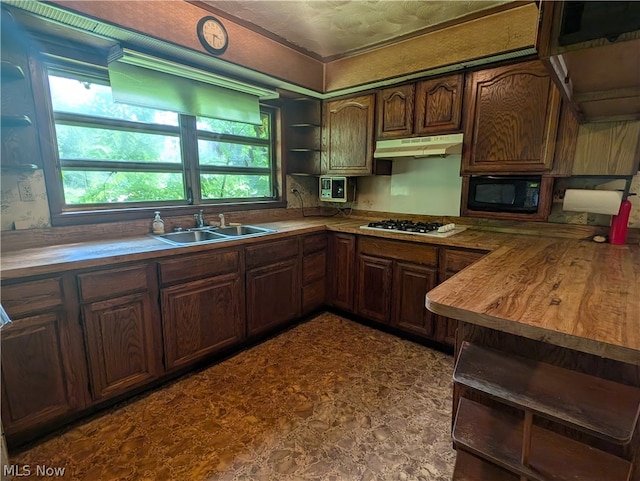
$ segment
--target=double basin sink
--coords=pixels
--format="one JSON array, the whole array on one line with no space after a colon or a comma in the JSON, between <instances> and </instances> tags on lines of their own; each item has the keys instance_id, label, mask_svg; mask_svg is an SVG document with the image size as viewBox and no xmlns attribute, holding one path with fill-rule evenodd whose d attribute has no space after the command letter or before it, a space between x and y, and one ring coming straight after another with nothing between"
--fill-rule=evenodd
<instances>
[{"instance_id":1,"label":"double basin sink","mask_svg":"<svg viewBox=\"0 0 640 481\"><path fill-rule=\"evenodd\" d=\"M173 245L184 245L208 243L226 241L242 238L251 237L277 232L276 230L247 225L238 225L240 226L218 227L209 227L192 229L184 231L174 232L158 235L151 235L155 238Z\"/></svg>"}]
</instances>

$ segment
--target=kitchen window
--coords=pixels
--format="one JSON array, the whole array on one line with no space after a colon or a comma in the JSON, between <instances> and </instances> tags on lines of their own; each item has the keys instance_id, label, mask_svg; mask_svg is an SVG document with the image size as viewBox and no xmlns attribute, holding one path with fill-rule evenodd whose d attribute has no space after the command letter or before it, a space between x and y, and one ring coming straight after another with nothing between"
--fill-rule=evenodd
<instances>
[{"instance_id":1,"label":"kitchen window","mask_svg":"<svg viewBox=\"0 0 640 481\"><path fill-rule=\"evenodd\" d=\"M56 163L54 185L48 181L47 189L50 194L53 219L80 212L98 214L108 211L111 218L116 211L129 212L166 207L225 204L244 205L277 201L277 173L274 143L275 114L272 109L260 107L260 125L201 117L114 102L106 69L52 64L45 71L54 126L52 148Z\"/></svg>"}]
</instances>

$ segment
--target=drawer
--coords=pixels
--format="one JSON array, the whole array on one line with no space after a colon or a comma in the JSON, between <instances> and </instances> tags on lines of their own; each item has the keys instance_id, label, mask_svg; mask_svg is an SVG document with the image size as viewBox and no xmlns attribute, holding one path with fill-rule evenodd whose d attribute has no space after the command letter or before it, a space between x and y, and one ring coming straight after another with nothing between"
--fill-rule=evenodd
<instances>
[{"instance_id":1,"label":"drawer","mask_svg":"<svg viewBox=\"0 0 640 481\"><path fill-rule=\"evenodd\" d=\"M326 233L322 232L322 233L307 235L303 237L303 254L306 255L315 252L327 249L327 237Z\"/></svg>"},{"instance_id":2,"label":"drawer","mask_svg":"<svg viewBox=\"0 0 640 481\"><path fill-rule=\"evenodd\" d=\"M441 254L441 265L446 272L458 272L481 258L488 253L484 251L472 251L448 249L442 249Z\"/></svg>"},{"instance_id":3,"label":"drawer","mask_svg":"<svg viewBox=\"0 0 640 481\"><path fill-rule=\"evenodd\" d=\"M158 262L161 283L165 284L219 275L239 271L240 259L238 248L233 250L213 250L203 254L184 256L164 261Z\"/></svg>"},{"instance_id":4,"label":"drawer","mask_svg":"<svg viewBox=\"0 0 640 481\"><path fill-rule=\"evenodd\" d=\"M141 291L146 290L148 286L146 265L135 265L119 268L82 274L77 276L81 300L86 301L90 301L103 298L109 298Z\"/></svg>"},{"instance_id":5,"label":"drawer","mask_svg":"<svg viewBox=\"0 0 640 481\"><path fill-rule=\"evenodd\" d=\"M13 284L2 285L1 296L2 305L11 319L21 315L57 307L63 305L63 292L61 278L58 277Z\"/></svg>"},{"instance_id":6,"label":"drawer","mask_svg":"<svg viewBox=\"0 0 640 481\"><path fill-rule=\"evenodd\" d=\"M262 265L269 264L294 257L298 256L298 237L287 239L274 242L262 243L258 245L245 247L245 260L247 269Z\"/></svg>"},{"instance_id":7,"label":"drawer","mask_svg":"<svg viewBox=\"0 0 640 481\"><path fill-rule=\"evenodd\" d=\"M399 241L383 239L365 236L359 236L358 241L358 252L364 254L380 257L416 263L431 266L437 265L437 247L425 244Z\"/></svg>"},{"instance_id":8,"label":"drawer","mask_svg":"<svg viewBox=\"0 0 640 481\"><path fill-rule=\"evenodd\" d=\"M323 250L312 254L306 255L303 259L303 285L305 285L312 281L319 279L324 279L326 271L326 254Z\"/></svg>"}]
</instances>

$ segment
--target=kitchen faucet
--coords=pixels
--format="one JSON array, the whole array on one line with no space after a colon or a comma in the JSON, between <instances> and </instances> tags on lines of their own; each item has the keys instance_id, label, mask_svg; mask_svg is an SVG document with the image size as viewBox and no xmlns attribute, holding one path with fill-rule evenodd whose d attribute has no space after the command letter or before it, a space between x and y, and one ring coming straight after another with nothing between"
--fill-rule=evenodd
<instances>
[{"instance_id":1,"label":"kitchen faucet","mask_svg":"<svg viewBox=\"0 0 640 481\"><path fill-rule=\"evenodd\" d=\"M203 210L204 209L200 209L199 212L200 213L194 214L194 216L196 227L196 228L200 228L204 227Z\"/></svg>"}]
</instances>

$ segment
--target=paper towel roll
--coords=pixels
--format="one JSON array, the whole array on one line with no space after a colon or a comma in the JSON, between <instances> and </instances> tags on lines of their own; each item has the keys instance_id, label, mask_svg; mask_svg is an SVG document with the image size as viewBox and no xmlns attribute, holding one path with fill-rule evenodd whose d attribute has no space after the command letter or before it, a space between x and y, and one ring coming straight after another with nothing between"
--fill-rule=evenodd
<instances>
[{"instance_id":1,"label":"paper towel roll","mask_svg":"<svg viewBox=\"0 0 640 481\"><path fill-rule=\"evenodd\" d=\"M616 191L584 190L582 189L566 189L563 205L563 210L568 211L584 212L602 214L617 214L622 200L622 192Z\"/></svg>"}]
</instances>

